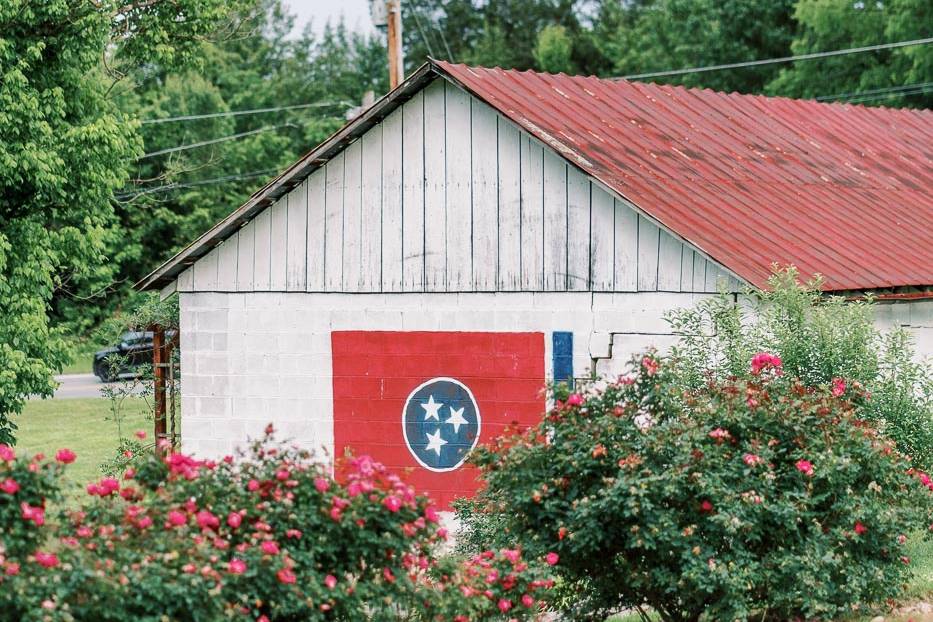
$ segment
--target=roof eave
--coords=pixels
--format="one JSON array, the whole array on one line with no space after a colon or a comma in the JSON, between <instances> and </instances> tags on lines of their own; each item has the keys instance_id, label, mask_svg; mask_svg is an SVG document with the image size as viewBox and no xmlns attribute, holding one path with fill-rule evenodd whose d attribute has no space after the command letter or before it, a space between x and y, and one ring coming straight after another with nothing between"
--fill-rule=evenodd
<instances>
[{"instance_id":1,"label":"roof eave","mask_svg":"<svg viewBox=\"0 0 933 622\"><path fill-rule=\"evenodd\" d=\"M388 93L255 193L243 204L167 261L135 284L134 288L140 291L158 290L173 282L182 272L247 223L257 214L294 188L348 144L359 137L440 75L433 61L429 61L420 67L395 89Z\"/></svg>"}]
</instances>

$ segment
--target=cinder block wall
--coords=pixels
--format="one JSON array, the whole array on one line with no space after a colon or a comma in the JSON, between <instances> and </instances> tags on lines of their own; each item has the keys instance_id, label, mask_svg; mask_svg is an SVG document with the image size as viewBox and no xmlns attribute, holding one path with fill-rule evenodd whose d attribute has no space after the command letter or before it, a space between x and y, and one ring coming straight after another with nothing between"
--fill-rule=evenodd
<instances>
[{"instance_id":1,"label":"cinder block wall","mask_svg":"<svg viewBox=\"0 0 933 622\"><path fill-rule=\"evenodd\" d=\"M673 341L663 315L667 309L692 305L705 294L673 293L595 293L323 294L295 293L181 293L182 439L185 450L201 456L222 456L249 437L258 436L266 424L273 421L283 434L310 448L333 452L331 330L454 331L535 331L545 333L545 371L551 377L551 331L573 331L573 366L575 376L582 377L595 367L597 374L620 374L631 355L650 345L666 347Z\"/></svg>"}]
</instances>

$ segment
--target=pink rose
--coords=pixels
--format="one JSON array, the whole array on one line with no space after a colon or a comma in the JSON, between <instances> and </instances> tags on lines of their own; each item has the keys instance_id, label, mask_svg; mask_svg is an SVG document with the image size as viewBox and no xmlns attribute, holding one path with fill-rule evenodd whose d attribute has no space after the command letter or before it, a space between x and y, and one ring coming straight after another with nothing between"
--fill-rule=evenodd
<instances>
[{"instance_id":1,"label":"pink rose","mask_svg":"<svg viewBox=\"0 0 933 622\"><path fill-rule=\"evenodd\" d=\"M553 566L557 564L559 560L558 554L554 552L550 552L545 556L545 560L548 565Z\"/></svg>"},{"instance_id":2,"label":"pink rose","mask_svg":"<svg viewBox=\"0 0 933 622\"><path fill-rule=\"evenodd\" d=\"M832 394L834 397L838 397L842 396L845 392L846 388L846 383L844 379L840 378L834 378L832 381Z\"/></svg>"},{"instance_id":3,"label":"pink rose","mask_svg":"<svg viewBox=\"0 0 933 622\"><path fill-rule=\"evenodd\" d=\"M503 598L499 600L497 605L499 610L503 612L509 611L512 607L512 602L507 599Z\"/></svg>"},{"instance_id":4,"label":"pink rose","mask_svg":"<svg viewBox=\"0 0 933 622\"><path fill-rule=\"evenodd\" d=\"M280 551L279 547L276 542L268 540L262 542L260 547L263 553L270 555L277 555Z\"/></svg>"},{"instance_id":5,"label":"pink rose","mask_svg":"<svg viewBox=\"0 0 933 622\"><path fill-rule=\"evenodd\" d=\"M137 430L134 434L138 439L143 440L147 437L147 433L143 430Z\"/></svg>"},{"instance_id":6,"label":"pink rose","mask_svg":"<svg viewBox=\"0 0 933 622\"><path fill-rule=\"evenodd\" d=\"M326 478L320 477L314 479L314 484L316 490L323 493L329 489L330 485L329 481Z\"/></svg>"},{"instance_id":7,"label":"pink rose","mask_svg":"<svg viewBox=\"0 0 933 622\"><path fill-rule=\"evenodd\" d=\"M220 524L219 519L208 510L201 510L196 515L196 521L201 529L216 529Z\"/></svg>"},{"instance_id":8,"label":"pink rose","mask_svg":"<svg viewBox=\"0 0 933 622\"><path fill-rule=\"evenodd\" d=\"M20 564L16 562L6 562L4 566L4 573L9 576L14 576L19 574L20 570Z\"/></svg>"},{"instance_id":9,"label":"pink rose","mask_svg":"<svg viewBox=\"0 0 933 622\"><path fill-rule=\"evenodd\" d=\"M288 568L281 568L276 574L278 581L284 584L294 584L297 578L295 574Z\"/></svg>"},{"instance_id":10,"label":"pink rose","mask_svg":"<svg viewBox=\"0 0 933 622\"><path fill-rule=\"evenodd\" d=\"M747 453L743 455L743 460L747 466L755 466L761 463L762 459L758 456L750 453Z\"/></svg>"},{"instance_id":11,"label":"pink rose","mask_svg":"<svg viewBox=\"0 0 933 622\"><path fill-rule=\"evenodd\" d=\"M0 488L4 493L12 495L19 491L20 489L18 482L11 478L8 478L0 482Z\"/></svg>"},{"instance_id":12,"label":"pink rose","mask_svg":"<svg viewBox=\"0 0 933 622\"><path fill-rule=\"evenodd\" d=\"M69 464L74 462L76 458L76 454L69 449L63 448L57 452L55 457L57 462L64 464Z\"/></svg>"},{"instance_id":13,"label":"pink rose","mask_svg":"<svg viewBox=\"0 0 933 622\"><path fill-rule=\"evenodd\" d=\"M582 395L578 393L573 393L568 396L566 403L570 406L579 406L583 404L584 400Z\"/></svg>"},{"instance_id":14,"label":"pink rose","mask_svg":"<svg viewBox=\"0 0 933 622\"><path fill-rule=\"evenodd\" d=\"M383 505L391 512L398 512L401 507L402 503L400 499L393 495L388 495L383 500Z\"/></svg>"},{"instance_id":15,"label":"pink rose","mask_svg":"<svg viewBox=\"0 0 933 622\"><path fill-rule=\"evenodd\" d=\"M228 572L231 574L238 575L242 574L246 571L247 567L246 562L238 558L233 558L228 564Z\"/></svg>"},{"instance_id":16,"label":"pink rose","mask_svg":"<svg viewBox=\"0 0 933 622\"><path fill-rule=\"evenodd\" d=\"M12 462L15 458L15 453L12 447L5 444L0 444L0 460L8 462Z\"/></svg>"},{"instance_id":17,"label":"pink rose","mask_svg":"<svg viewBox=\"0 0 933 622\"><path fill-rule=\"evenodd\" d=\"M145 529L149 527L153 524L152 518L148 516L144 516L137 521L137 527L140 529Z\"/></svg>"},{"instance_id":18,"label":"pink rose","mask_svg":"<svg viewBox=\"0 0 933 622\"><path fill-rule=\"evenodd\" d=\"M769 368L774 369L775 375L781 375L782 371L782 362L780 357L766 352L759 352L752 357L751 366L751 373L757 376L763 371Z\"/></svg>"},{"instance_id":19,"label":"pink rose","mask_svg":"<svg viewBox=\"0 0 933 622\"><path fill-rule=\"evenodd\" d=\"M325 578L324 583L328 589L334 589L338 582L336 577L332 575L328 574Z\"/></svg>"},{"instance_id":20,"label":"pink rose","mask_svg":"<svg viewBox=\"0 0 933 622\"><path fill-rule=\"evenodd\" d=\"M51 568L56 567L59 563L57 556L53 553L48 553L40 551L35 552L35 559L37 563L45 568Z\"/></svg>"},{"instance_id":21,"label":"pink rose","mask_svg":"<svg viewBox=\"0 0 933 622\"><path fill-rule=\"evenodd\" d=\"M252 492L253 492L257 491L260 487L260 483L256 480L254 479L249 480L249 481L247 485L247 489Z\"/></svg>"},{"instance_id":22,"label":"pink rose","mask_svg":"<svg viewBox=\"0 0 933 622\"><path fill-rule=\"evenodd\" d=\"M535 602L532 596L528 594L524 594L521 599L522 603L525 607L529 608L533 607Z\"/></svg>"},{"instance_id":23,"label":"pink rose","mask_svg":"<svg viewBox=\"0 0 933 622\"><path fill-rule=\"evenodd\" d=\"M167 513L167 525L171 527L184 526L187 522L187 516L182 512L177 510L173 510Z\"/></svg>"},{"instance_id":24,"label":"pink rose","mask_svg":"<svg viewBox=\"0 0 933 622\"><path fill-rule=\"evenodd\" d=\"M798 470L808 476L808 477L814 475L814 469L812 463L806 460L798 460L795 465Z\"/></svg>"}]
</instances>

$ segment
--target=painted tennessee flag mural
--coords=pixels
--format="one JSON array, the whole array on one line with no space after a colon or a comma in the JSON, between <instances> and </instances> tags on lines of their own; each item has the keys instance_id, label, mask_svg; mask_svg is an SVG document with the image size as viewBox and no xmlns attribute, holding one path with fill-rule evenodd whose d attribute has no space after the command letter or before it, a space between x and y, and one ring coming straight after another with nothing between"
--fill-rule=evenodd
<instances>
[{"instance_id":1,"label":"painted tennessee flag mural","mask_svg":"<svg viewBox=\"0 0 933 622\"><path fill-rule=\"evenodd\" d=\"M368 454L395 470L406 473L406 480L446 509L454 498L471 495L478 487L476 468L464 463L473 448L501 434L507 426L530 426L539 421L544 409L545 356L544 333L334 331L332 335L335 455L342 456L348 449L356 455Z\"/></svg>"}]
</instances>

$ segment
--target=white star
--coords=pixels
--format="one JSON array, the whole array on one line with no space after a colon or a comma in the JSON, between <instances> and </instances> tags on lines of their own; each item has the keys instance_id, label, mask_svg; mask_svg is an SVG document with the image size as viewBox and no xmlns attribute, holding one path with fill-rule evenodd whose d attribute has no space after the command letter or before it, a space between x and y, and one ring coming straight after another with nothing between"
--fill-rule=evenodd
<instances>
[{"instance_id":1,"label":"white star","mask_svg":"<svg viewBox=\"0 0 933 622\"><path fill-rule=\"evenodd\" d=\"M426 434L428 441L425 451L434 450L439 457L440 455L442 446L447 444L447 441L442 438L441 435L440 428L433 434Z\"/></svg>"},{"instance_id":2,"label":"white star","mask_svg":"<svg viewBox=\"0 0 933 622\"><path fill-rule=\"evenodd\" d=\"M430 395L428 402L420 404L425 410L425 415L424 420L426 421L432 418L440 423L439 416L439 410L443 405L443 403L437 402L434 401L433 395Z\"/></svg>"},{"instance_id":3,"label":"white star","mask_svg":"<svg viewBox=\"0 0 933 622\"><path fill-rule=\"evenodd\" d=\"M449 407L450 413L450 417L443 422L445 423L453 425L455 433L459 433L459 427L462 425L467 425L469 422L463 417L464 407L455 410L453 407Z\"/></svg>"}]
</instances>

